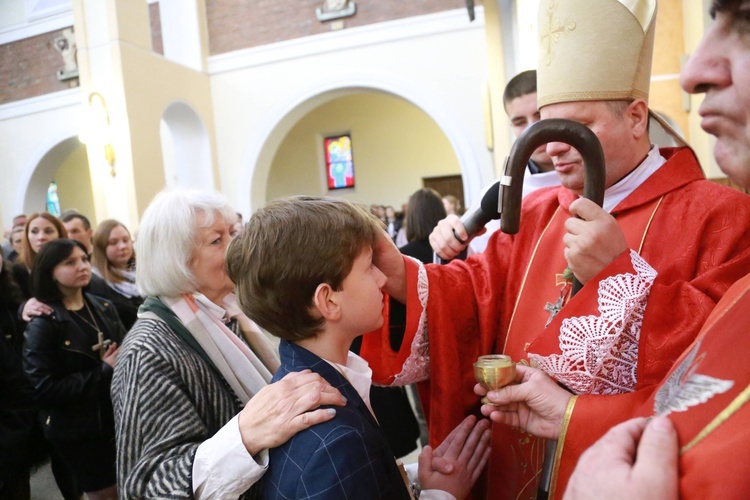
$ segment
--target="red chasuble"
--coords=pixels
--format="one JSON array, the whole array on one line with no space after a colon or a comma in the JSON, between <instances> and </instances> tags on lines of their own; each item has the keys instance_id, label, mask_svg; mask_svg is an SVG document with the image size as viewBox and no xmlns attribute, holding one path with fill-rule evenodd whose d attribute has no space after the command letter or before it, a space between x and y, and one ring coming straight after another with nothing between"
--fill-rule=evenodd
<instances>
[{"instance_id":1,"label":"red chasuble","mask_svg":"<svg viewBox=\"0 0 750 500\"><path fill-rule=\"evenodd\" d=\"M387 330L365 336L362 353L370 363L376 383L400 384L424 381L418 385L428 419L431 445L439 444L466 414L478 411L472 364L480 354L505 353L517 361L528 360L540 366L580 394L626 394L637 399L631 412L651 394L648 390L661 380L681 353L690 345L710 312L729 286L750 268L750 197L706 181L690 149L661 149L667 162L613 210L631 249L614 261L567 303L547 327L550 306L570 292L561 276L566 266L562 238L569 205L577 196L564 188L541 189L524 200L519 234L494 233L485 252L446 266L420 266L407 258L407 331L399 353L389 348ZM487 480L476 488L489 498L535 498L542 464L544 440L495 424ZM562 443L573 460L612 425L594 413L579 433L569 428L566 438L580 441L581 449ZM570 423L575 422L578 410L585 411L589 403L580 397L570 415ZM558 465L559 477L566 483L568 472ZM616 415L614 405L607 409Z\"/></svg>"},{"instance_id":2,"label":"red chasuble","mask_svg":"<svg viewBox=\"0 0 750 500\"><path fill-rule=\"evenodd\" d=\"M686 351L670 373L637 416L666 415L672 420L678 432L680 447L680 497L697 499L718 498L746 498L750 492L750 380L750 364L747 359L750 348L750 274L731 288L716 307L693 345Z\"/></svg>"}]
</instances>

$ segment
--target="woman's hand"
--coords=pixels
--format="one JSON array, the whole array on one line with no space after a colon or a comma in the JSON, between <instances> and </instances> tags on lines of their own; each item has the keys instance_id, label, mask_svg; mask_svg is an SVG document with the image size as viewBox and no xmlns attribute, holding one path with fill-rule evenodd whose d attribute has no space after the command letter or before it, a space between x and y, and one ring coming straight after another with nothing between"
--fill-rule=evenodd
<instances>
[{"instance_id":1,"label":"woman's hand","mask_svg":"<svg viewBox=\"0 0 750 500\"><path fill-rule=\"evenodd\" d=\"M103 362L109 365L113 368L115 367L116 359L119 353L119 346L113 342L107 349L102 358Z\"/></svg>"},{"instance_id":2,"label":"woman's hand","mask_svg":"<svg viewBox=\"0 0 750 500\"><path fill-rule=\"evenodd\" d=\"M53 310L51 307L43 303L32 297L24 304L21 316L24 321L29 322L35 317L52 314Z\"/></svg>"},{"instance_id":3,"label":"woman's hand","mask_svg":"<svg viewBox=\"0 0 750 500\"><path fill-rule=\"evenodd\" d=\"M516 380L517 384L504 387L496 391L487 392L481 385L477 384L474 389L475 394L482 396L486 394L488 399L499 406L482 405L481 410L483 415L488 416L492 421L505 424L513 427L519 427L525 431L540 437L554 439L558 438L563 419L567 406L572 394L561 387L543 371L523 365L516 365Z\"/></svg>"},{"instance_id":4,"label":"woman's hand","mask_svg":"<svg viewBox=\"0 0 750 500\"><path fill-rule=\"evenodd\" d=\"M427 445L420 454L418 474L421 489L436 489L448 492L458 499L464 498L468 494L488 461L490 450L490 440L491 434L489 421L485 419L477 421L476 417L469 416L451 432L441 444L434 450Z\"/></svg>"},{"instance_id":5,"label":"woman's hand","mask_svg":"<svg viewBox=\"0 0 750 500\"><path fill-rule=\"evenodd\" d=\"M276 447L286 442L298 432L319 423L332 419L336 413L334 409L314 409L324 405L345 406L346 400L339 391L326 382L320 375L305 370L301 372L290 373L277 382L265 387L254 396L239 414L239 425L243 443L250 454L255 455L263 449Z\"/></svg>"}]
</instances>

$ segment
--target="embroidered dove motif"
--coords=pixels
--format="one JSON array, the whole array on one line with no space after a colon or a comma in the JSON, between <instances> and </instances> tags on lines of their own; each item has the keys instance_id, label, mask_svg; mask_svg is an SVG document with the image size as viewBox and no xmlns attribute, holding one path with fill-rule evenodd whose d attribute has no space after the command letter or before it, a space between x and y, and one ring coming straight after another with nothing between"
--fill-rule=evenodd
<instances>
[{"instance_id":1,"label":"embroidered dove motif","mask_svg":"<svg viewBox=\"0 0 750 500\"><path fill-rule=\"evenodd\" d=\"M698 342L694 348L658 391L655 397L654 408L656 416L666 416L673 412L683 412L694 406L704 403L714 396L725 392L733 386L734 382L730 380L724 380L696 373L701 360L696 358L701 342Z\"/></svg>"}]
</instances>

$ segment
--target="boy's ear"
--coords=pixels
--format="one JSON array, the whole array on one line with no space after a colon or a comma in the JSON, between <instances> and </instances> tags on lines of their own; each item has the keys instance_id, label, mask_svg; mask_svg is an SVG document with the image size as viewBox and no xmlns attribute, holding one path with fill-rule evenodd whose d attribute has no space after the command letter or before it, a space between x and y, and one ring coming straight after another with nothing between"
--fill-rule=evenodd
<instances>
[{"instance_id":1,"label":"boy's ear","mask_svg":"<svg viewBox=\"0 0 750 500\"><path fill-rule=\"evenodd\" d=\"M313 303L320 313L323 318L327 321L337 321L341 315L341 309L336 299L336 293L329 284L323 283L318 285L314 293L313 299Z\"/></svg>"}]
</instances>

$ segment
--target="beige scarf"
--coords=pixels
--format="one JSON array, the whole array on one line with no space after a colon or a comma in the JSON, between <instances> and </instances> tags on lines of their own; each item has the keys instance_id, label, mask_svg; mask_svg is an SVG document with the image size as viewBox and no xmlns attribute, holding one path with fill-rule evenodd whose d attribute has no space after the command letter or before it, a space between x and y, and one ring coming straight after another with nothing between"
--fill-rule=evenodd
<instances>
[{"instance_id":1,"label":"beige scarf","mask_svg":"<svg viewBox=\"0 0 750 500\"><path fill-rule=\"evenodd\" d=\"M240 311L236 298L232 293L225 297L220 305L211 302L203 294L195 293L174 297L161 297L162 301L173 311L207 354L243 404L247 403L253 395L269 384L273 373L278 369L280 362L276 350L254 322ZM224 323L223 319L236 319L246 344L241 341Z\"/></svg>"}]
</instances>

